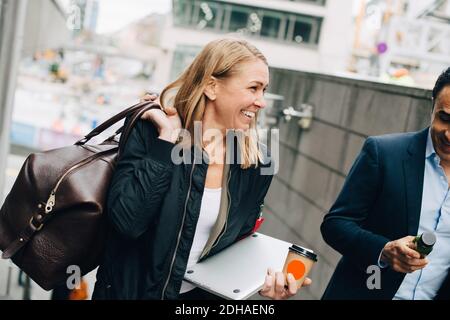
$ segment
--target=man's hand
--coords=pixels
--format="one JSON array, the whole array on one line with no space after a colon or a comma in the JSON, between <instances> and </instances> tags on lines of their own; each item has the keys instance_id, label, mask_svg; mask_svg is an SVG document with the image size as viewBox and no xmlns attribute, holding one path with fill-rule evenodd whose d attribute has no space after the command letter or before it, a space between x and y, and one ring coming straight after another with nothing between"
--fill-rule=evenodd
<instances>
[{"instance_id":1,"label":"man's hand","mask_svg":"<svg viewBox=\"0 0 450 320\"><path fill-rule=\"evenodd\" d=\"M426 258L422 258L418 252L414 250L415 246L413 242L414 236L409 236L393 241L387 243L384 248L380 260L384 262L389 264L391 268L395 271L403 273L411 273L417 270L424 268L428 264L428 260Z\"/></svg>"},{"instance_id":2,"label":"man's hand","mask_svg":"<svg viewBox=\"0 0 450 320\"><path fill-rule=\"evenodd\" d=\"M159 138L173 143L177 140L179 132L182 126L181 121L176 109L173 107L166 107L164 111L157 109L152 109L145 112L141 117L141 119L151 121L154 123L158 130L159 134ZM141 102L146 101L153 101L159 104L159 100L156 94L147 94L141 98Z\"/></svg>"},{"instance_id":3,"label":"man's hand","mask_svg":"<svg viewBox=\"0 0 450 320\"><path fill-rule=\"evenodd\" d=\"M286 278L282 272L275 272L270 268L269 268L266 276L264 286L259 292L260 295L274 300L282 300L287 299L297 294L298 289L296 281L292 274L288 274L286 286ZM307 286L312 283L311 279L307 278L306 277L302 285L303 286Z\"/></svg>"}]
</instances>

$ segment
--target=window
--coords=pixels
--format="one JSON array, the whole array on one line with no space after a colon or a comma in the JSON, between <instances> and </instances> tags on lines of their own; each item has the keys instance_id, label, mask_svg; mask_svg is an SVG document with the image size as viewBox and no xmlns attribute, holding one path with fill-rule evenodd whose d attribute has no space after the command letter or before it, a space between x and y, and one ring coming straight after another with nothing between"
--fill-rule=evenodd
<instances>
[{"instance_id":1,"label":"window","mask_svg":"<svg viewBox=\"0 0 450 320\"><path fill-rule=\"evenodd\" d=\"M246 10L243 10L239 8L233 7L231 11L229 23L229 31L246 31L250 14L250 11Z\"/></svg>"},{"instance_id":2,"label":"window","mask_svg":"<svg viewBox=\"0 0 450 320\"><path fill-rule=\"evenodd\" d=\"M304 16L296 15L291 15L289 26L286 30L285 37L286 40L298 43L311 44L317 44L319 40L320 26L322 22L322 18Z\"/></svg>"},{"instance_id":3,"label":"window","mask_svg":"<svg viewBox=\"0 0 450 320\"><path fill-rule=\"evenodd\" d=\"M194 23L199 29L210 28L216 28L216 24L220 22L219 10L218 5L206 1L196 2L196 8L195 12L196 12Z\"/></svg>"},{"instance_id":4,"label":"window","mask_svg":"<svg viewBox=\"0 0 450 320\"><path fill-rule=\"evenodd\" d=\"M239 4L215 1L187 0L174 0L174 17L175 25L183 25L194 27L201 29L213 29L225 32L241 32L250 35L290 42L305 44L317 44L319 40L320 30L323 18L280 11L241 5ZM292 1L311 2L324 4L325 0L290 0Z\"/></svg>"},{"instance_id":5,"label":"window","mask_svg":"<svg viewBox=\"0 0 450 320\"><path fill-rule=\"evenodd\" d=\"M177 25L184 25L182 26L189 25L191 22L191 18L193 10L194 3L190 0L176 0L173 2L173 6L174 24Z\"/></svg>"},{"instance_id":6,"label":"window","mask_svg":"<svg viewBox=\"0 0 450 320\"><path fill-rule=\"evenodd\" d=\"M268 13L264 13L260 35L264 37L277 38L279 37L279 34L280 28L282 24L283 19L283 15L277 15L271 14L267 12Z\"/></svg>"},{"instance_id":7,"label":"window","mask_svg":"<svg viewBox=\"0 0 450 320\"><path fill-rule=\"evenodd\" d=\"M322 6L325 6L326 2L326 0L291 0L289 1L297 2L301 2L314 4Z\"/></svg>"},{"instance_id":8,"label":"window","mask_svg":"<svg viewBox=\"0 0 450 320\"><path fill-rule=\"evenodd\" d=\"M300 43L304 42L308 43L310 42L311 30L312 29L311 24L306 23L301 21L296 21L294 27L293 38L291 39L295 42Z\"/></svg>"},{"instance_id":9,"label":"window","mask_svg":"<svg viewBox=\"0 0 450 320\"><path fill-rule=\"evenodd\" d=\"M201 51L201 47L185 45L177 45L176 50L175 48L172 66L170 76L171 81L175 80L189 65L194 59L197 54Z\"/></svg>"}]
</instances>

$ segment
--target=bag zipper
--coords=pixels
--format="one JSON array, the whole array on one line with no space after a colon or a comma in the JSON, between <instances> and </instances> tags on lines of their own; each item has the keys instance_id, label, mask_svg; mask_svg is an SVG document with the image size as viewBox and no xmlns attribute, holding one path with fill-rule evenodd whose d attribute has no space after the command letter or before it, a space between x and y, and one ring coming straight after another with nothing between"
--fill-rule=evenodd
<instances>
[{"instance_id":1,"label":"bag zipper","mask_svg":"<svg viewBox=\"0 0 450 320\"><path fill-rule=\"evenodd\" d=\"M72 173L76 170L85 165L111 152L117 151L117 148L112 148L112 149L97 153L90 157L89 157L82 161L74 165L68 169L66 171L58 180L54 188L53 188L45 205L45 214L47 214L51 212L56 203L56 193L58 190L60 185L67 176Z\"/></svg>"}]
</instances>

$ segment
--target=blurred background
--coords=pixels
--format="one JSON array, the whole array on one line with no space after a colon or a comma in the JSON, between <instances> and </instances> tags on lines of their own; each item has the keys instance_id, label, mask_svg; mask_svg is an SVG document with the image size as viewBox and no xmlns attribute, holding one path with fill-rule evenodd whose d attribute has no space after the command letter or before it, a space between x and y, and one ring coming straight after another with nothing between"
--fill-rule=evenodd
<instances>
[{"instance_id":1,"label":"blurred background","mask_svg":"<svg viewBox=\"0 0 450 320\"><path fill-rule=\"evenodd\" d=\"M270 64L271 79L267 97L269 104L259 119L260 128L280 128L279 171L269 191L264 209L266 220L261 232L308 247L318 252L319 260L312 273L313 285L297 294L296 299L320 299L340 255L323 242L319 229L323 217L337 196L350 167L367 136L386 133L418 130L429 123L431 89L440 72L450 65L450 0L119 0L0 0L0 192L1 203L11 187L25 158L29 153L72 144L108 117L133 104L146 92L160 92L164 86L177 77L207 42L231 33L247 38L264 53ZM9 261L1 260L0 265L0 299L50 299L52 295L31 282ZM92 292L96 271L85 277L89 299Z\"/></svg>"}]
</instances>

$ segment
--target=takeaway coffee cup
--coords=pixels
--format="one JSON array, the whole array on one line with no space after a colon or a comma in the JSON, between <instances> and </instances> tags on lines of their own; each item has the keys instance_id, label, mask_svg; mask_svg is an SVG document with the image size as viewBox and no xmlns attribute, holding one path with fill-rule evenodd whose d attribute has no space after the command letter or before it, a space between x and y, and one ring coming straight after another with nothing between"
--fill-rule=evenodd
<instances>
[{"instance_id":1,"label":"takeaway coffee cup","mask_svg":"<svg viewBox=\"0 0 450 320\"><path fill-rule=\"evenodd\" d=\"M290 273L293 275L297 283L297 287L300 288L304 280L310 271L315 262L317 262L317 256L312 250L293 244L289 249L288 255L287 255L283 269L283 272L286 277Z\"/></svg>"}]
</instances>

